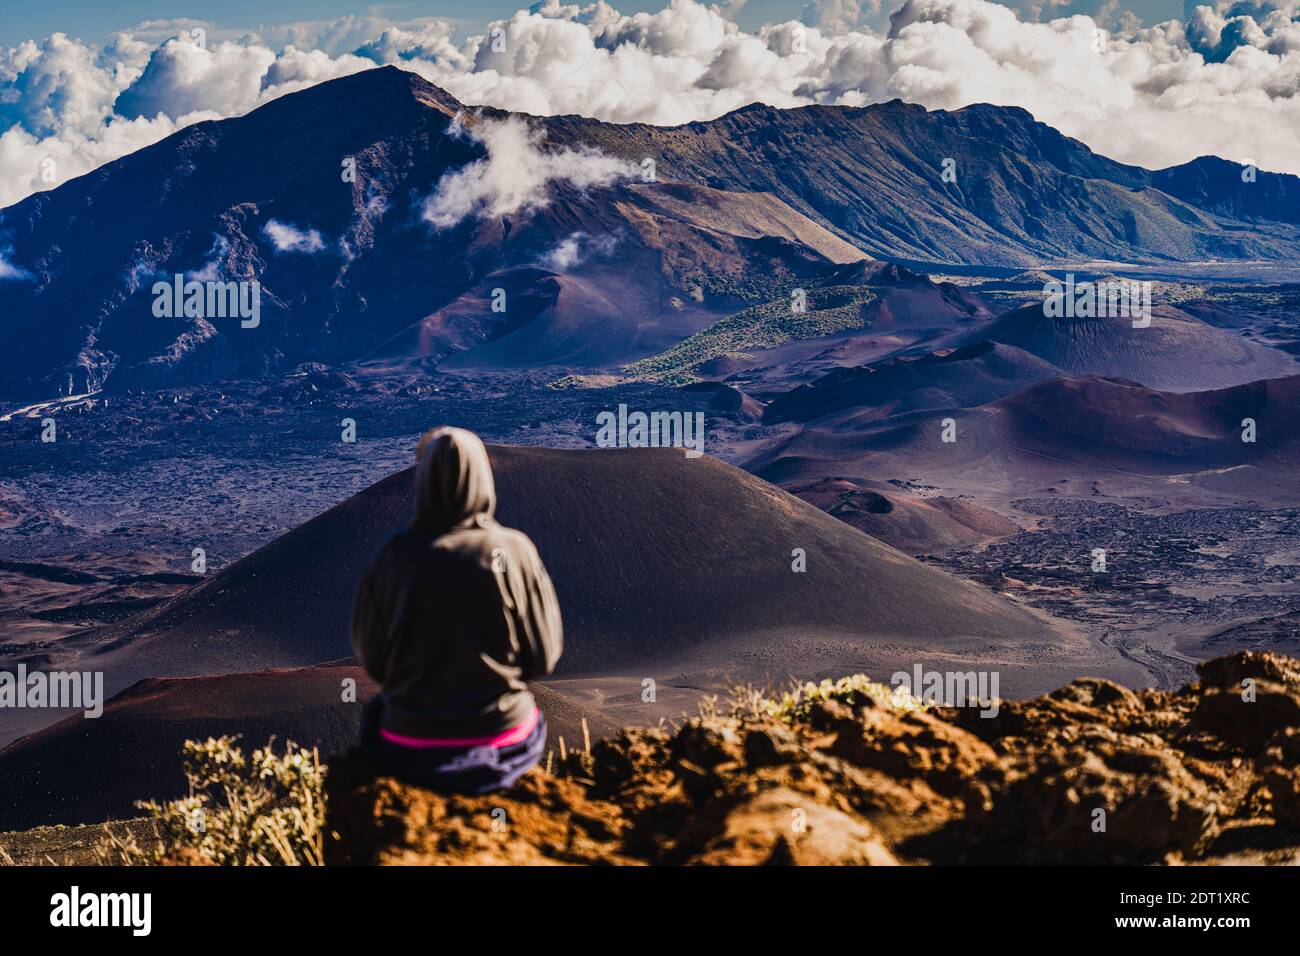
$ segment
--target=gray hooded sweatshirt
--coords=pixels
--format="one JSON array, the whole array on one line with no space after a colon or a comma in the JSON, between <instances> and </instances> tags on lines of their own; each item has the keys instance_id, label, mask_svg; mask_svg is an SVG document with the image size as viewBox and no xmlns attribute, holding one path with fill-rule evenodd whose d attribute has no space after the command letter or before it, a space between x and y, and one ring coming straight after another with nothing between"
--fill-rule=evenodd
<instances>
[{"instance_id":1,"label":"gray hooded sweatshirt","mask_svg":"<svg viewBox=\"0 0 1300 956\"><path fill-rule=\"evenodd\" d=\"M363 577L353 609L351 640L368 674L381 686L384 700L381 726L394 733L419 738L456 738L490 736L524 722L536 705L525 683L551 673L562 652L562 622L554 588L531 539L494 521L495 486L486 448L475 434L461 429L443 428L424 435L417 454L415 522L386 542Z\"/></svg>"}]
</instances>

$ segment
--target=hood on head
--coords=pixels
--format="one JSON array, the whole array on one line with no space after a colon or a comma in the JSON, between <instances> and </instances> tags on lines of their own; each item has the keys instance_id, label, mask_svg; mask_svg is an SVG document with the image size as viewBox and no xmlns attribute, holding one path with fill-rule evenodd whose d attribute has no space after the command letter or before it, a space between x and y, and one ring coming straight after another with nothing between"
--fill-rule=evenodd
<instances>
[{"instance_id":1,"label":"hood on head","mask_svg":"<svg viewBox=\"0 0 1300 956\"><path fill-rule=\"evenodd\" d=\"M427 432L422 438L418 449L415 475L417 499L415 525L428 532L440 534L460 526L484 523L491 520L496 504L494 479L486 447L475 433L459 428L445 427Z\"/></svg>"}]
</instances>

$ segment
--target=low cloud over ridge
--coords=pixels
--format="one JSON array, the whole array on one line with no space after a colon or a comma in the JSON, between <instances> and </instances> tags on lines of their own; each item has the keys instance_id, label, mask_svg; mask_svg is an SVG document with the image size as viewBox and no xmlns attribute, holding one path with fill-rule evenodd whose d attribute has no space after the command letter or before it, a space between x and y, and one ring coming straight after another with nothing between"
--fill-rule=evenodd
<instances>
[{"instance_id":1,"label":"low cloud over ridge","mask_svg":"<svg viewBox=\"0 0 1300 956\"><path fill-rule=\"evenodd\" d=\"M291 224L272 218L263 226L263 232L270 241L277 252L313 254L325 250L325 243L319 231L312 229L301 229Z\"/></svg>"},{"instance_id":2,"label":"low cloud over ridge","mask_svg":"<svg viewBox=\"0 0 1300 956\"><path fill-rule=\"evenodd\" d=\"M635 165L593 150L542 150L544 131L530 126L521 118L511 117L504 120L481 119L467 129L458 118L452 129L458 134L470 136L485 146L488 155L444 176L424 205L423 217L439 229L451 228L474 214L494 218L539 207L548 203L547 188L551 182L567 183L582 189L605 185L637 175L638 169Z\"/></svg>"}]
</instances>

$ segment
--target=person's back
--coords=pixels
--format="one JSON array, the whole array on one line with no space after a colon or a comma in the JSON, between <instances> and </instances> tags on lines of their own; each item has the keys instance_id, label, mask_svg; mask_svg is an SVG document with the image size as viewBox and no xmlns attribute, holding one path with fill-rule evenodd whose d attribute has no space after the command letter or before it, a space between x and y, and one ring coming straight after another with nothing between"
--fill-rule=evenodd
<instances>
[{"instance_id":1,"label":"person's back","mask_svg":"<svg viewBox=\"0 0 1300 956\"><path fill-rule=\"evenodd\" d=\"M470 431L442 428L423 437L417 457L417 514L412 526L389 538L362 579L353 613L352 640L363 665L382 690L363 717L362 743L380 758L386 772L433 788L480 793L510 785L541 757L546 724L525 684L552 672L562 650L562 625L554 589L532 542L523 534L496 523L494 482L485 447Z\"/></svg>"}]
</instances>

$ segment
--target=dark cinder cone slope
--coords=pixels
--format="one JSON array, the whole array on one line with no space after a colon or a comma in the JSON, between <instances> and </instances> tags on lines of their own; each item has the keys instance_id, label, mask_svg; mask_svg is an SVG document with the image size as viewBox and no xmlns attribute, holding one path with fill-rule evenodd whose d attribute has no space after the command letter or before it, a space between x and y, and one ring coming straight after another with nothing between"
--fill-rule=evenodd
<instances>
[{"instance_id":1,"label":"dark cinder cone slope","mask_svg":"<svg viewBox=\"0 0 1300 956\"><path fill-rule=\"evenodd\" d=\"M1052 628L1004 598L907 557L763 481L711 458L688 460L679 448L575 451L497 446L490 449L498 481L500 519L532 536L556 584L565 619L566 649L559 675L650 673L694 660L775 678L818 671L816 655L832 655L841 667L910 665L919 652L941 647L944 653L1017 657L1026 646L1049 647L1058 642ZM391 476L251 554L161 608L70 641L49 665L103 670L110 695L146 677L193 676L309 665L351 655L348 631L351 604L362 570L387 535L408 522L413 500L412 475L408 470ZM795 548L806 554L807 572L791 570ZM22 730L28 732L57 717L42 713ZM1011 665L1003 687L1015 684Z\"/></svg>"}]
</instances>

